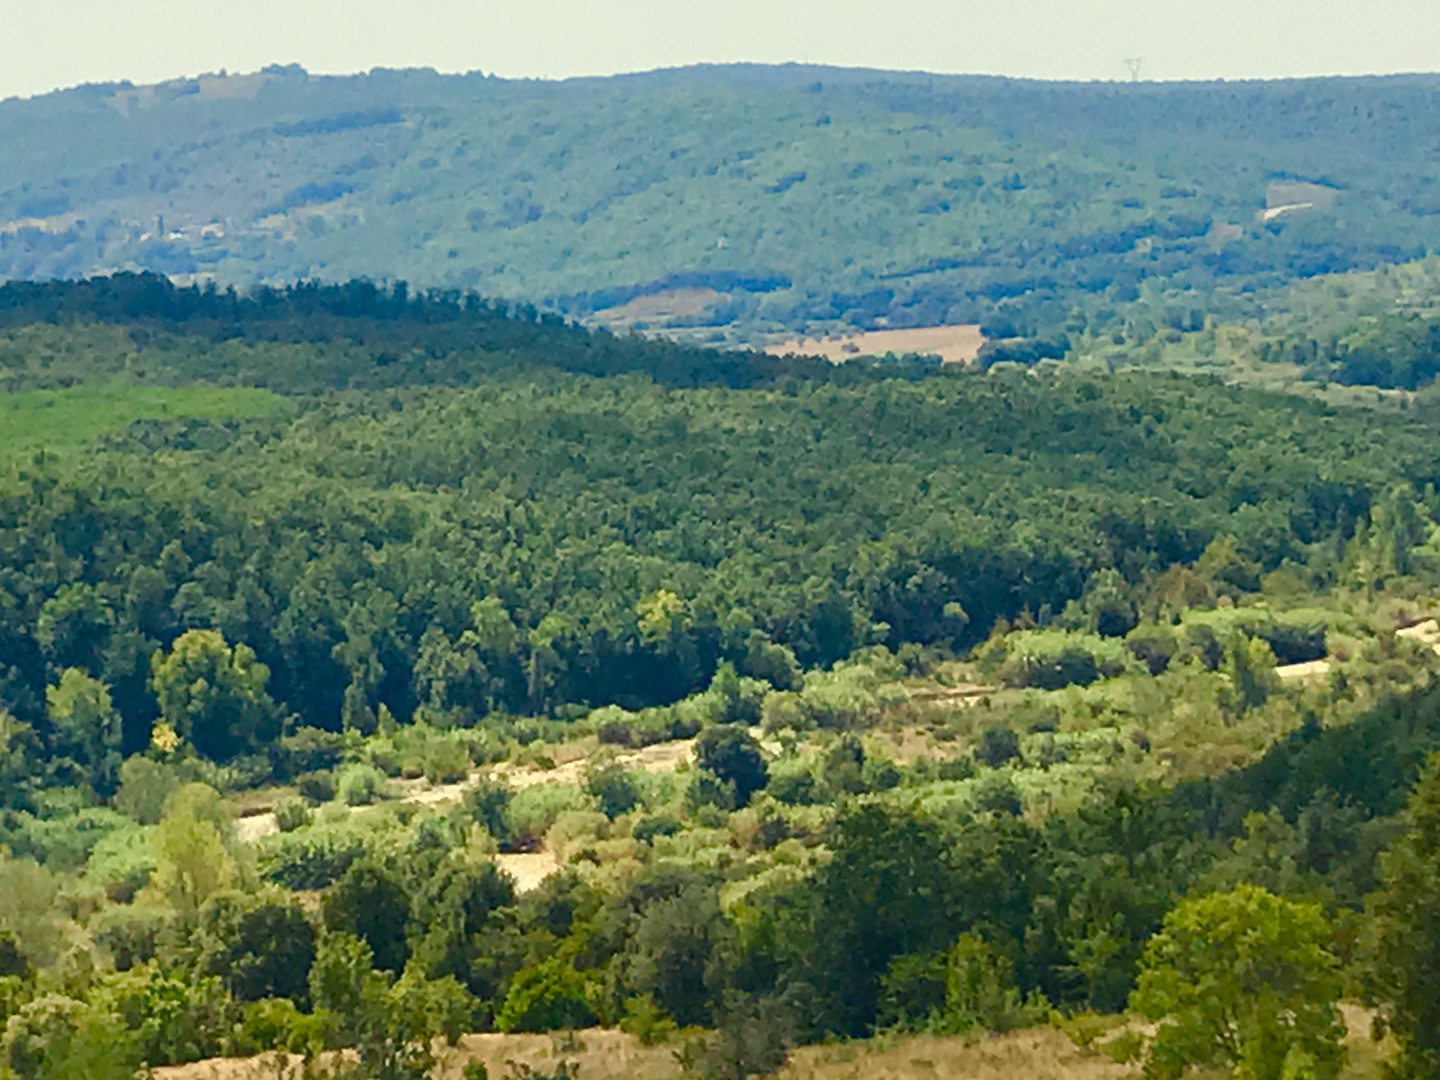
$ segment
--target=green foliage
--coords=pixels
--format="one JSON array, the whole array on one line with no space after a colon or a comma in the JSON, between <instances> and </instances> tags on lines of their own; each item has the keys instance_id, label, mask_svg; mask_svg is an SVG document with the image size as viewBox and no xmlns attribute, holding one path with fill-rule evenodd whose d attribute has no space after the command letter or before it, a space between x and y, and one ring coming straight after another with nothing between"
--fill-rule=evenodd
<instances>
[{"instance_id":1,"label":"green foliage","mask_svg":"<svg viewBox=\"0 0 1440 1080\"><path fill-rule=\"evenodd\" d=\"M675 1021L657 1005L652 995L647 993L630 997L625 1002L624 1013L618 1024L621 1030L633 1035L645 1046L651 1046L666 1042L679 1030Z\"/></svg>"},{"instance_id":2,"label":"green foliage","mask_svg":"<svg viewBox=\"0 0 1440 1080\"><path fill-rule=\"evenodd\" d=\"M641 802L641 794L634 780L624 767L613 764L591 770L587 776L585 786L587 792L596 799L601 811L610 819L633 811Z\"/></svg>"},{"instance_id":3,"label":"green foliage","mask_svg":"<svg viewBox=\"0 0 1440 1080\"><path fill-rule=\"evenodd\" d=\"M990 664L999 661L998 675L1007 685L1045 689L1058 689L1072 684L1087 685L1101 678L1111 678L1134 668L1134 659L1120 642L1094 634L1053 630L1021 630L1007 635L986 658Z\"/></svg>"},{"instance_id":4,"label":"green foliage","mask_svg":"<svg viewBox=\"0 0 1440 1080\"><path fill-rule=\"evenodd\" d=\"M121 719L113 707L109 690L104 684L76 668L68 668L62 673L59 684L46 690L47 715L54 733L54 753L58 756L67 756L82 768L97 791L105 795L114 792L120 765Z\"/></svg>"},{"instance_id":5,"label":"green foliage","mask_svg":"<svg viewBox=\"0 0 1440 1080\"><path fill-rule=\"evenodd\" d=\"M117 1018L63 996L45 995L24 1006L6 1025L3 1042L3 1053L6 1064L18 1080L130 1080L141 1061L139 1048L117 1022Z\"/></svg>"},{"instance_id":6,"label":"green foliage","mask_svg":"<svg viewBox=\"0 0 1440 1080\"><path fill-rule=\"evenodd\" d=\"M1049 1003L1038 993L1024 1000L1015 983L1013 966L1007 957L996 953L984 942L970 935L961 935L946 957L944 1011L940 1021L945 1028L962 1033L977 1027L996 1033L1039 1023L1050 1013Z\"/></svg>"},{"instance_id":7,"label":"green foliage","mask_svg":"<svg viewBox=\"0 0 1440 1080\"><path fill-rule=\"evenodd\" d=\"M246 644L231 647L217 631L191 630L176 639L168 654L157 652L151 660L152 684L162 718L184 739L191 743L201 754L215 761L227 761L278 736L274 706L264 689L270 673Z\"/></svg>"},{"instance_id":8,"label":"green foliage","mask_svg":"<svg viewBox=\"0 0 1440 1080\"><path fill-rule=\"evenodd\" d=\"M1435 993L1436 972L1440 970L1440 757L1434 757L1410 799L1408 830L1387 854L1382 862L1384 889L1375 899L1374 908L1379 930L1379 946L1373 970L1388 1009L1389 1026L1399 1038L1402 1050L1398 1073L1406 1077L1432 1077L1440 1073L1440 996Z\"/></svg>"},{"instance_id":9,"label":"green foliage","mask_svg":"<svg viewBox=\"0 0 1440 1080\"><path fill-rule=\"evenodd\" d=\"M1163 930L1148 944L1131 1006L1160 1025L1147 1059L1146 1074L1159 1078L1179 1078L1190 1066L1226 1067L1238 1076L1260 1080L1278 1080L1299 1075L1335 1077L1344 1061L1344 1027L1335 1004L1340 994L1337 960L1329 950L1331 931L1318 907L1281 899L1256 886L1245 885L1227 893L1184 901L1166 916Z\"/></svg>"},{"instance_id":10,"label":"green foliage","mask_svg":"<svg viewBox=\"0 0 1440 1080\"><path fill-rule=\"evenodd\" d=\"M385 775L373 766L362 763L355 763L345 767L339 774L337 786L337 795L346 805L354 807L371 805L384 796L386 789Z\"/></svg>"},{"instance_id":11,"label":"green foliage","mask_svg":"<svg viewBox=\"0 0 1440 1080\"><path fill-rule=\"evenodd\" d=\"M742 807L748 804L752 795L764 787L768 779L768 768L758 744L748 732L737 726L721 725L707 729L696 742L695 757L699 768L713 775L720 783L733 792L734 807Z\"/></svg>"},{"instance_id":12,"label":"green foliage","mask_svg":"<svg viewBox=\"0 0 1440 1080\"><path fill-rule=\"evenodd\" d=\"M530 968L521 969L512 979L496 1018L496 1025L502 1031L546 1031L561 1028L579 1028L589 1026L595 1018L588 1003L588 992L584 976L563 959L554 957Z\"/></svg>"},{"instance_id":13,"label":"green foliage","mask_svg":"<svg viewBox=\"0 0 1440 1080\"><path fill-rule=\"evenodd\" d=\"M211 898L200 912L199 940L203 942L197 969L222 979L230 993L240 1002L253 1002L272 997L288 998L303 1006L308 1004L308 977L315 953L315 929L298 903L279 897L220 896Z\"/></svg>"},{"instance_id":14,"label":"green foliage","mask_svg":"<svg viewBox=\"0 0 1440 1080\"><path fill-rule=\"evenodd\" d=\"M237 882L238 868L228 848L231 815L214 790L197 782L180 787L167 800L164 813L151 838L157 864L151 878L155 886L177 912L184 916L194 916L208 898Z\"/></svg>"},{"instance_id":15,"label":"green foliage","mask_svg":"<svg viewBox=\"0 0 1440 1080\"><path fill-rule=\"evenodd\" d=\"M313 814L304 798L287 798L277 801L274 810L276 825L282 833L288 833L310 825L313 819Z\"/></svg>"},{"instance_id":16,"label":"green foliage","mask_svg":"<svg viewBox=\"0 0 1440 1080\"><path fill-rule=\"evenodd\" d=\"M379 969L399 974L404 968L409 956L406 932L410 909L408 889L385 867L369 859L353 863L339 880L324 893L321 906L324 924L330 932L348 935L364 942L373 962Z\"/></svg>"},{"instance_id":17,"label":"green foliage","mask_svg":"<svg viewBox=\"0 0 1440 1080\"><path fill-rule=\"evenodd\" d=\"M120 767L120 787L115 798L116 807L143 825L153 825L160 821L166 801L180 785L180 780L173 767L139 755L127 759Z\"/></svg>"}]
</instances>

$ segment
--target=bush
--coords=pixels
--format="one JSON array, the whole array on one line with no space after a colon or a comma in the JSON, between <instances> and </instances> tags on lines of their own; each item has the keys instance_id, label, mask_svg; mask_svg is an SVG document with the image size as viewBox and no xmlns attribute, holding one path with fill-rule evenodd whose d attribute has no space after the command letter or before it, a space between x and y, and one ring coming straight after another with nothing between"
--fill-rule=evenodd
<instances>
[{"instance_id":1,"label":"bush","mask_svg":"<svg viewBox=\"0 0 1440 1080\"><path fill-rule=\"evenodd\" d=\"M1020 741L1018 735L1012 730L1006 727L991 727L983 733L981 745L975 752L975 759L993 769L997 769L1014 759L1020 757Z\"/></svg>"},{"instance_id":2,"label":"bush","mask_svg":"<svg viewBox=\"0 0 1440 1080\"><path fill-rule=\"evenodd\" d=\"M680 822L673 817L666 815L644 818L634 826L631 833L632 839L639 843L652 843L655 837L675 835L682 827Z\"/></svg>"},{"instance_id":3,"label":"bush","mask_svg":"<svg viewBox=\"0 0 1440 1080\"><path fill-rule=\"evenodd\" d=\"M309 773L329 771L338 766L343 758L344 735L312 727L301 726L293 734L280 738L273 752L275 778L283 780Z\"/></svg>"},{"instance_id":4,"label":"bush","mask_svg":"<svg viewBox=\"0 0 1440 1080\"><path fill-rule=\"evenodd\" d=\"M1049 1003L1037 992L1027 999L1022 997L1016 985L1013 967L1010 960L973 935L962 934L950 952L947 961L945 1007L945 1026L955 1033L966 1033L977 1027L998 1034L1043 1022L1050 1013Z\"/></svg>"},{"instance_id":5,"label":"bush","mask_svg":"<svg viewBox=\"0 0 1440 1080\"><path fill-rule=\"evenodd\" d=\"M120 787L115 796L116 809L144 825L154 825L160 820L166 799L182 782L172 766L138 755L125 760L120 769Z\"/></svg>"},{"instance_id":6,"label":"bush","mask_svg":"<svg viewBox=\"0 0 1440 1080\"><path fill-rule=\"evenodd\" d=\"M282 833L288 833L310 825L313 817L311 810L302 798L281 798L273 808L277 826Z\"/></svg>"},{"instance_id":7,"label":"bush","mask_svg":"<svg viewBox=\"0 0 1440 1080\"><path fill-rule=\"evenodd\" d=\"M1048 629L1011 632L999 645L986 652L986 662L993 665L999 658L998 676L1005 685L1050 690L1060 689L1070 685L1088 685L1100 678L1114 677L1139 666L1123 642L1089 633Z\"/></svg>"},{"instance_id":8,"label":"bush","mask_svg":"<svg viewBox=\"0 0 1440 1080\"><path fill-rule=\"evenodd\" d=\"M595 1016L589 1005L585 978L569 964L559 957L553 957L534 966L522 969L514 977L496 1016L496 1025L503 1032L532 1032L584 1027L594 1022Z\"/></svg>"},{"instance_id":9,"label":"bush","mask_svg":"<svg viewBox=\"0 0 1440 1080\"><path fill-rule=\"evenodd\" d=\"M311 1056L324 1048L323 1030L326 1017L320 1013L303 1014L289 998L267 998L247 1004L243 1010L240 1032L240 1041L245 1051L253 1053L279 1050Z\"/></svg>"},{"instance_id":10,"label":"bush","mask_svg":"<svg viewBox=\"0 0 1440 1080\"><path fill-rule=\"evenodd\" d=\"M464 792L459 810L461 816L481 825L498 841L506 841L510 834L507 819L507 810L514 794L508 786L487 776L482 776L477 783Z\"/></svg>"},{"instance_id":11,"label":"bush","mask_svg":"<svg viewBox=\"0 0 1440 1080\"><path fill-rule=\"evenodd\" d=\"M768 769L756 740L743 728L728 725L712 727L703 734L696 743L695 752L696 761L700 769L713 775L723 784L733 785L735 808L746 806L755 792L764 788L768 779Z\"/></svg>"},{"instance_id":12,"label":"bush","mask_svg":"<svg viewBox=\"0 0 1440 1080\"><path fill-rule=\"evenodd\" d=\"M333 773L326 771L316 771L297 777L297 787L301 797L312 805L317 805L330 802L335 798L335 779Z\"/></svg>"},{"instance_id":13,"label":"bush","mask_svg":"<svg viewBox=\"0 0 1440 1080\"><path fill-rule=\"evenodd\" d=\"M512 845L523 846L538 845L560 816L568 811L593 809L593 802L578 785L558 784L536 784L516 792L510 800L505 811L506 836Z\"/></svg>"},{"instance_id":14,"label":"bush","mask_svg":"<svg viewBox=\"0 0 1440 1080\"><path fill-rule=\"evenodd\" d=\"M611 820L634 809L641 801L640 791L629 771L618 765L613 764L600 768L591 770L586 780L586 791L597 800L601 811Z\"/></svg>"},{"instance_id":15,"label":"bush","mask_svg":"<svg viewBox=\"0 0 1440 1080\"><path fill-rule=\"evenodd\" d=\"M782 773L772 776L767 786L767 792L778 801L787 805L812 805L819 801L818 785L814 776L809 771Z\"/></svg>"},{"instance_id":16,"label":"bush","mask_svg":"<svg viewBox=\"0 0 1440 1080\"><path fill-rule=\"evenodd\" d=\"M936 774L938 779L944 781L962 781L970 779L975 773L975 759L969 755L941 761L936 765Z\"/></svg>"},{"instance_id":17,"label":"bush","mask_svg":"<svg viewBox=\"0 0 1440 1080\"><path fill-rule=\"evenodd\" d=\"M386 788L386 780L383 773L372 765L357 763L346 767L339 775L338 789L340 798L348 806L360 806L371 805L382 797Z\"/></svg>"},{"instance_id":18,"label":"bush","mask_svg":"<svg viewBox=\"0 0 1440 1080\"><path fill-rule=\"evenodd\" d=\"M352 864L365 853L365 841L356 833L342 827L316 828L297 833L268 837L261 841L259 862L263 876L282 887L293 890L312 890L324 888L343 876Z\"/></svg>"},{"instance_id":19,"label":"bush","mask_svg":"<svg viewBox=\"0 0 1440 1080\"><path fill-rule=\"evenodd\" d=\"M1145 666L1147 671L1153 676L1158 676L1167 670L1178 649L1174 634L1163 627L1139 627L1127 637L1126 646L1134 657Z\"/></svg>"},{"instance_id":20,"label":"bush","mask_svg":"<svg viewBox=\"0 0 1440 1080\"><path fill-rule=\"evenodd\" d=\"M155 855L149 841L150 828L133 826L105 834L93 847L85 866L85 880L102 887L110 899L118 903L128 903L148 882L155 867Z\"/></svg>"},{"instance_id":21,"label":"bush","mask_svg":"<svg viewBox=\"0 0 1440 1080\"><path fill-rule=\"evenodd\" d=\"M148 906L128 904L108 907L97 913L87 926L96 944L110 954L116 970L123 972L153 959L156 955L159 942L176 921L175 913L167 906Z\"/></svg>"},{"instance_id":22,"label":"bush","mask_svg":"<svg viewBox=\"0 0 1440 1080\"><path fill-rule=\"evenodd\" d=\"M457 741L447 738L434 738L429 742L423 757L423 775L432 784L453 784L463 782L468 776L472 762L470 752Z\"/></svg>"}]
</instances>

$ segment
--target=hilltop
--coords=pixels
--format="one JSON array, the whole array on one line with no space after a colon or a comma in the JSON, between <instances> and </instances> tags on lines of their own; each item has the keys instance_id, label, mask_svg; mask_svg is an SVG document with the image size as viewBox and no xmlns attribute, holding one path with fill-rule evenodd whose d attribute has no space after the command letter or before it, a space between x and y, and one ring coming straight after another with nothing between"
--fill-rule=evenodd
<instances>
[{"instance_id":1,"label":"hilltop","mask_svg":"<svg viewBox=\"0 0 1440 1080\"><path fill-rule=\"evenodd\" d=\"M1123 323L1126 303L1168 295L1202 321L1217 291L1239 296L1321 273L1368 269L1425 255L1440 239L1440 123L1433 76L1205 84L1075 84L792 66L735 65L550 83L382 69L351 77L317 77L293 67L143 86L97 84L0 106L0 278L72 277L126 269L236 285L369 276L479 292L588 318L643 296L683 289L681 304L655 303L619 317L623 325L670 329L721 344L843 329L982 323L990 336L1073 334Z\"/></svg>"}]
</instances>

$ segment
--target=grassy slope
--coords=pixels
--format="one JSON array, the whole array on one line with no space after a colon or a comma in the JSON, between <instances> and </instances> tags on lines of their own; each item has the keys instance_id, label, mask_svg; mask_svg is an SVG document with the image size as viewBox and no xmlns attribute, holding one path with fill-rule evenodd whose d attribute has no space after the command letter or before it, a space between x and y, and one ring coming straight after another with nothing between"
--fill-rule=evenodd
<instances>
[{"instance_id":1,"label":"grassy slope","mask_svg":"<svg viewBox=\"0 0 1440 1080\"><path fill-rule=\"evenodd\" d=\"M170 420L200 418L219 421L273 415L288 408L283 399L267 390L249 388L186 387L178 388L139 385L120 379L53 390L29 390L0 395L0 467L15 465L37 454L69 456L95 438L141 419Z\"/></svg>"}]
</instances>

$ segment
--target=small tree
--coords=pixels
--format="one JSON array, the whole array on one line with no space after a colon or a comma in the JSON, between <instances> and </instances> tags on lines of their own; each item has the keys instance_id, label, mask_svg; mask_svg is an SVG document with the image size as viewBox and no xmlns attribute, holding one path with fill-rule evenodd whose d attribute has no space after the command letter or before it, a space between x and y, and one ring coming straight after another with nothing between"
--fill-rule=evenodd
<instances>
[{"instance_id":1,"label":"small tree","mask_svg":"<svg viewBox=\"0 0 1440 1080\"><path fill-rule=\"evenodd\" d=\"M757 741L741 727L720 724L704 732L697 741L695 752L697 764L723 782L734 785L736 806L741 807L747 805L753 793L765 787L768 780L768 770Z\"/></svg>"},{"instance_id":2,"label":"small tree","mask_svg":"<svg viewBox=\"0 0 1440 1080\"><path fill-rule=\"evenodd\" d=\"M217 892L234 884L238 877L238 867L226 848L230 827L228 809L215 791L204 784L187 784L174 792L167 802L164 814L151 839L157 862L152 881L178 914L194 917L204 902Z\"/></svg>"},{"instance_id":3,"label":"small tree","mask_svg":"<svg viewBox=\"0 0 1440 1080\"><path fill-rule=\"evenodd\" d=\"M56 752L70 758L85 769L95 789L106 796L114 792L120 763L121 719L112 704L107 686L78 668L68 668L63 672L59 684L46 690L47 714L53 728Z\"/></svg>"},{"instance_id":4,"label":"small tree","mask_svg":"<svg viewBox=\"0 0 1440 1080\"><path fill-rule=\"evenodd\" d=\"M1230 1068L1232 1076L1246 1080L1286 1080L1306 1076L1321 1080L1336 1076L1345 1058L1340 1042L1345 1030L1335 1006L1340 992L1337 960L1327 947L1332 933L1318 905L1296 903L1248 883L1228 892L1185 901L1171 911L1145 951L1138 983L1130 1006L1159 1025L1144 1071L1155 1080L1178 1080L1190 1066Z\"/></svg>"},{"instance_id":5,"label":"small tree","mask_svg":"<svg viewBox=\"0 0 1440 1080\"><path fill-rule=\"evenodd\" d=\"M1375 971L1386 1005L1387 1019L1402 1048L1400 1075L1409 1078L1440 1078L1440 755L1435 755L1410 800L1410 829L1381 860L1385 887L1374 906L1379 932L1379 947Z\"/></svg>"}]
</instances>

